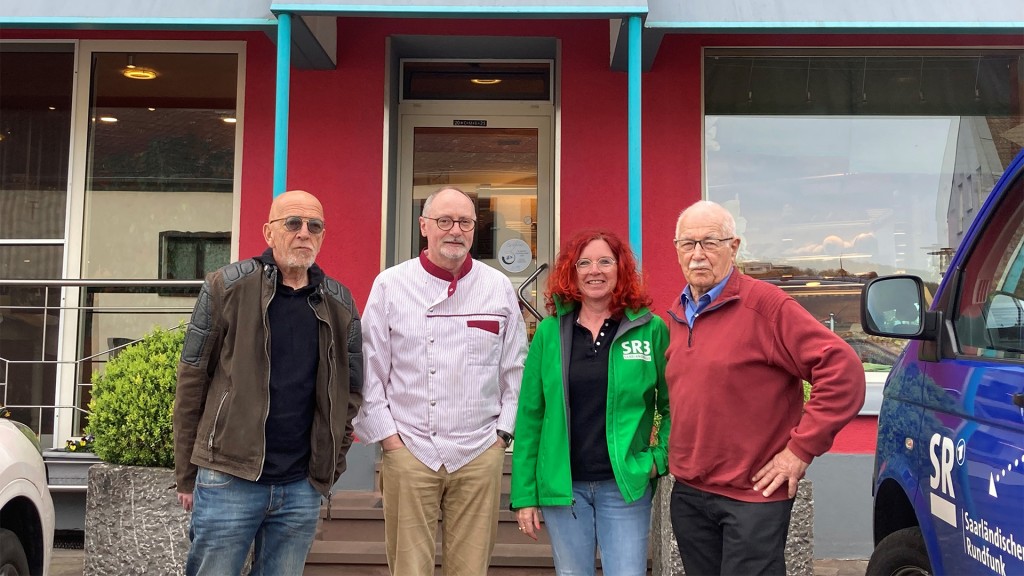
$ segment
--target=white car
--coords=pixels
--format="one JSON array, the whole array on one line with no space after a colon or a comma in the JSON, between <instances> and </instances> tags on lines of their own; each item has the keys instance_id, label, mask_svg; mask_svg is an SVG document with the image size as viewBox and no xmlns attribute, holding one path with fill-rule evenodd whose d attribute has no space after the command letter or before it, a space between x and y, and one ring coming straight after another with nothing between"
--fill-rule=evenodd
<instances>
[{"instance_id":1,"label":"white car","mask_svg":"<svg viewBox=\"0 0 1024 576\"><path fill-rule=\"evenodd\" d=\"M12 420L0 418L0 575L9 576L48 574L52 551L55 519L53 504L47 485L47 474L36 437L31 430L22 424Z\"/></svg>"}]
</instances>

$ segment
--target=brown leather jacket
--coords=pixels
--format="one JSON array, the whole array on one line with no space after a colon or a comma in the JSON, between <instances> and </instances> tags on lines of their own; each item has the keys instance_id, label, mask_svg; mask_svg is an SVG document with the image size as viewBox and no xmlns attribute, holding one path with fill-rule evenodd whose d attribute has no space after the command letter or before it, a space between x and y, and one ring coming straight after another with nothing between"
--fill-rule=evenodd
<instances>
[{"instance_id":1,"label":"brown leather jacket","mask_svg":"<svg viewBox=\"0 0 1024 576\"><path fill-rule=\"evenodd\" d=\"M178 373L174 411L175 471L178 492L193 492L198 465L218 470L253 482L260 477L264 462L265 438L264 424L269 409L270 341L267 310L276 288L278 269L255 259L238 261L208 275L200 293L188 327ZM362 402L362 369L361 332L358 312L348 289L326 275L308 300L319 321L319 354L309 468L310 482L325 496L346 467L346 455L353 439L352 421Z\"/></svg>"}]
</instances>

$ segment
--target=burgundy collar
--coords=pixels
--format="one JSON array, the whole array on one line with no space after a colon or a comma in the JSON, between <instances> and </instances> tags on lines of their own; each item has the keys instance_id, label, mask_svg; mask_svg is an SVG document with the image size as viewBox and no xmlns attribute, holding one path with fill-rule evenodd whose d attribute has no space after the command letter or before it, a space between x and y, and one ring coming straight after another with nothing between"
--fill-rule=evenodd
<instances>
[{"instance_id":1,"label":"burgundy collar","mask_svg":"<svg viewBox=\"0 0 1024 576\"><path fill-rule=\"evenodd\" d=\"M420 262L426 272L440 279L449 281L448 294L449 297L455 293L457 286L458 279L468 274L472 267L473 263L473 259L467 256L463 264L455 274L437 265L430 261L427 255L427 250L423 250L419 256Z\"/></svg>"}]
</instances>

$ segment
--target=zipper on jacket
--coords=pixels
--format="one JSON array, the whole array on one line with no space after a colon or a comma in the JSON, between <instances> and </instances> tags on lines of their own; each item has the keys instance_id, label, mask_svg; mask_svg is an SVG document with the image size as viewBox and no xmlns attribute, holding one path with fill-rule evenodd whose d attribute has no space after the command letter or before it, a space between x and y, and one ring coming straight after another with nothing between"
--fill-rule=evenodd
<instances>
[{"instance_id":1,"label":"zipper on jacket","mask_svg":"<svg viewBox=\"0 0 1024 576\"><path fill-rule=\"evenodd\" d=\"M262 472L265 466L266 454L266 423L269 417L270 401L270 379L271 375L270 354L270 329L268 317L269 311L269 307L276 294L276 268L265 264L265 272L264 277L271 281L271 289L270 296L262 310L262 319L264 327L264 333L265 337L264 348L266 359L266 388L267 400L262 423L262 427L264 435L264 443L261 452L261 460L257 480L262 476ZM262 296L262 286L261 288L261 298Z\"/></svg>"},{"instance_id":2,"label":"zipper on jacket","mask_svg":"<svg viewBox=\"0 0 1024 576\"><path fill-rule=\"evenodd\" d=\"M693 348L693 336L695 321L700 315L721 307L727 303L739 298L736 296L732 296L725 300L715 303L713 303L700 312L696 312L692 320L688 321L681 320L673 314L670 313L677 321L685 324L689 327L687 347Z\"/></svg>"},{"instance_id":3,"label":"zipper on jacket","mask_svg":"<svg viewBox=\"0 0 1024 576\"><path fill-rule=\"evenodd\" d=\"M575 512L574 507L576 502L576 498L573 498L570 505L570 509L573 519L577 519L577 516Z\"/></svg>"},{"instance_id":4,"label":"zipper on jacket","mask_svg":"<svg viewBox=\"0 0 1024 576\"><path fill-rule=\"evenodd\" d=\"M208 440L208 449L210 452L210 460L214 462L215 458L213 448L215 434L220 415L229 393L229 391L225 391L218 405L218 407Z\"/></svg>"},{"instance_id":5,"label":"zipper on jacket","mask_svg":"<svg viewBox=\"0 0 1024 576\"><path fill-rule=\"evenodd\" d=\"M327 426L331 436L332 448L331 454L337 455L337 443L332 424L333 420L333 383L334 379L333 366L333 359L334 339L330 338L328 343L327 366L328 373L327 378L328 414L328 421ZM333 327L327 320L323 319L315 306L307 299L309 305L318 321L327 325L329 334L333 335ZM330 483L333 476L336 465L336 461L332 461L328 471L329 478L326 482ZM320 303L324 301L323 287L319 286L317 289Z\"/></svg>"}]
</instances>

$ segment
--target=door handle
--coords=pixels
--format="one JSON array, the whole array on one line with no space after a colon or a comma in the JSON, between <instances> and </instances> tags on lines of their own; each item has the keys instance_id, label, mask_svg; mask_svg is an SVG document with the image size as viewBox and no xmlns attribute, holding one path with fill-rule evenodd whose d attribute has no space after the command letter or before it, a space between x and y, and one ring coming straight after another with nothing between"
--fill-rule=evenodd
<instances>
[{"instance_id":1,"label":"door handle","mask_svg":"<svg viewBox=\"0 0 1024 576\"><path fill-rule=\"evenodd\" d=\"M543 320L543 316L538 311L528 300L524 295L524 289L530 284L536 281L541 273L548 268L548 263L542 263L538 265L536 270L521 284L517 293L520 302L538 321Z\"/></svg>"}]
</instances>

